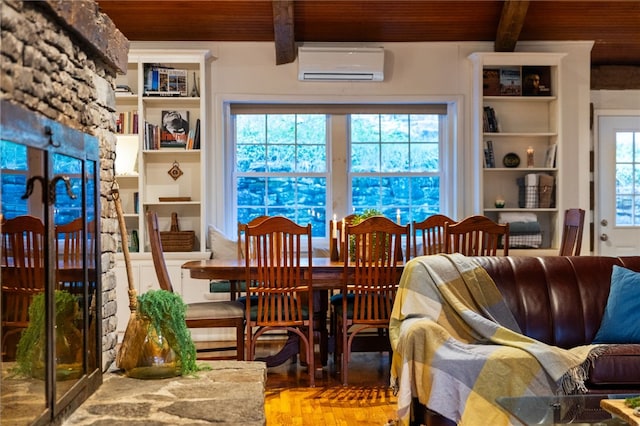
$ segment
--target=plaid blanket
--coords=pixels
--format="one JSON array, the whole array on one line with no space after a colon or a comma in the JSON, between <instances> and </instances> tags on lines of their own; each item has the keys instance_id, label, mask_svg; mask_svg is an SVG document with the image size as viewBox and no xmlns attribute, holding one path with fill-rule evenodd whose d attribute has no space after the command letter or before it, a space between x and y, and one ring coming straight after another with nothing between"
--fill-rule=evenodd
<instances>
[{"instance_id":1,"label":"plaid blanket","mask_svg":"<svg viewBox=\"0 0 640 426\"><path fill-rule=\"evenodd\" d=\"M401 424L408 424L412 399L416 398L430 409L462 425L473 426L520 424L496 405L495 399L500 396L544 395L585 392L586 366L597 354L596 346L582 346L566 350L537 341L522 334L503 297L486 271L474 260L458 254L417 257L408 262L403 273L390 320L390 338L394 353L391 369L391 384L398 396L398 414Z\"/></svg>"}]
</instances>

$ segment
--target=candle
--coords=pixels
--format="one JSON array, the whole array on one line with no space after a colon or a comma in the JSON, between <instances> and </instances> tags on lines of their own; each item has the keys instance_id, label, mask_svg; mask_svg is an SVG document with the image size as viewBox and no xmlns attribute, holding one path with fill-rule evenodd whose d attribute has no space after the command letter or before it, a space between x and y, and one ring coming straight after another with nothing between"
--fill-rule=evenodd
<instances>
[{"instance_id":1,"label":"candle","mask_svg":"<svg viewBox=\"0 0 640 426\"><path fill-rule=\"evenodd\" d=\"M532 147L528 147L527 152L526 150L527 158L527 167L534 167L534 150Z\"/></svg>"},{"instance_id":2,"label":"candle","mask_svg":"<svg viewBox=\"0 0 640 426\"><path fill-rule=\"evenodd\" d=\"M346 230L346 225L344 217L342 220L342 227L341 238L341 242L345 242L344 241Z\"/></svg>"},{"instance_id":3,"label":"candle","mask_svg":"<svg viewBox=\"0 0 640 426\"><path fill-rule=\"evenodd\" d=\"M401 222L401 216L400 209L397 209L396 216L397 223L400 224Z\"/></svg>"},{"instance_id":4,"label":"candle","mask_svg":"<svg viewBox=\"0 0 640 426\"><path fill-rule=\"evenodd\" d=\"M337 238L337 215L335 214L333 215L332 232L332 238L335 239Z\"/></svg>"}]
</instances>

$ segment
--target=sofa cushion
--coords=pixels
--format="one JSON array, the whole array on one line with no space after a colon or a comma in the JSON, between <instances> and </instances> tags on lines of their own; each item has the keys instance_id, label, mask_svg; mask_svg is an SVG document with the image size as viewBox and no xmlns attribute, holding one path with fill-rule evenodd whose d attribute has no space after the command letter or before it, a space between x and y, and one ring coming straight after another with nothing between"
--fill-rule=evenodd
<instances>
[{"instance_id":1,"label":"sofa cushion","mask_svg":"<svg viewBox=\"0 0 640 426\"><path fill-rule=\"evenodd\" d=\"M589 370L589 376L588 383L595 386L618 386L631 385L636 386L640 381L640 345L636 344L626 344L622 345L609 345L606 350L591 363Z\"/></svg>"},{"instance_id":2,"label":"sofa cushion","mask_svg":"<svg viewBox=\"0 0 640 426\"><path fill-rule=\"evenodd\" d=\"M601 325L592 343L640 343L640 308L640 273L635 272L619 266L614 265L612 274L610 291L601 324Z\"/></svg>"}]
</instances>

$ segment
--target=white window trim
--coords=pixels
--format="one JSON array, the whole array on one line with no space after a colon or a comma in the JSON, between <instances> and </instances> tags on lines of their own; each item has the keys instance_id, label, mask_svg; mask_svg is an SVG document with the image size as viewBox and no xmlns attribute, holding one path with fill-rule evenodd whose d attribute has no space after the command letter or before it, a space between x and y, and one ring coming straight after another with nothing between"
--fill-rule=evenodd
<instances>
[{"instance_id":1,"label":"white window trim","mask_svg":"<svg viewBox=\"0 0 640 426\"><path fill-rule=\"evenodd\" d=\"M360 96L356 97L316 96L276 96L233 94L220 94L214 97L213 114L213 149L208 150L207 167L207 185L211 195L205 208L207 223L212 224L221 229L228 235L235 235L237 225L234 214L228 214L233 192L231 176L234 164L234 151L230 143L232 139L232 129L227 125L230 114L230 105L234 103L244 103L287 104L291 103L304 104L335 104L339 103L354 104L419 104L438 103L447 105L448 125L444 139L445 149L441 150L443 173L441 182L441 203L443 211L449 212L452 217L457 217L459 212L465 209L459 186L465 179L464 167L456 167L466 159L462 151L464 146L462 113L464 105L462 95L440 96ZM335 164L334 153L332 153L331 173L339 166ZM328 188L328 198L334 200L334 188ZM442 190L447 186L453 189L449 192ZM330 128L330 132L338 131ZM342 199L343 205L347 201ZM335 207L330 205L329 210ZM347 175L345 170L345 180Z\"/></svg>"}]
</instances>

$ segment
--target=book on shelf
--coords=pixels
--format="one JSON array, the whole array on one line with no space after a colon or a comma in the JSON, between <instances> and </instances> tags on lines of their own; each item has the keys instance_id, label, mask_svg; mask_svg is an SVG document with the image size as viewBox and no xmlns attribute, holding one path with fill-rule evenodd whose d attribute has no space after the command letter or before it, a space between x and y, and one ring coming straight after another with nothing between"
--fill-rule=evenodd
<instances>
[{"instance_id":1,"label":"book on shelf","mask_svg":"<svg viewBox=\"0 0 640 426\"><path fill-rule=\"evenodd\" d=\"M154 150L159 149L160 145L160 126L149 122L145 122L144 131L144 144L143 148L146 150Z\"/></svg>"},{"instance_id":2,"label":"book on shelf","mask_svg":"<svg viewBox=\"0 0 640 426\"><path fill-rule=\"evenodd\" d=\"M493 147L493 143L491 140L487 140L486 142L485 140L484 152L485 164L485 168L495 168L495 156Z\"/></svg>"},{"instance_id":3,"label":"book on shelf","mask_svg":"<svg viewBox=\"0 0 640 426\"><path fill-rule=\"evenodd\" d=\"M176 91L145 91L145 96L152 97L179 97L181 96L180 92Z\"/></svg>"},{"instance_id":4,"label":"book on shelf","mask_svg":"<svg viewBox=\"0 0 640 426\"><path fill-rule=\"evenodd\" d=\"M499 131L498 123L495 111L492 107L488 106L484 106L483 111L483 130L486 134L486 132L491 132L495 133Z\"/></svg>"},{"instance_id":5,"label":"book on shelf","mask_svg":"<svg viewBox=\"0 0 640 426\"><path fill-rule=\"evenodd\" d=\"M484 68L483 71L483 96L500 96L500 68Z\"/></svg>"},{"instance_id":6,"label":"book on shelf","mask_svg":"<svg viewBox=\"0 0 640 426\"><path fill-rule=\"evenodd\" d=\"M189 121L188 123L189 113L187 110L163 110L161 113L161 120L162 124L160 138L160 142L171 141L177 141L186 144L189 131Z\"/></svg>"},{"instance_id":7,"label":"book on shelf","mask_svg":"<svg viewBox=\"0 0 640 426\"><path fill-rule=\"evenodd\" d=\"M521 88L522 84L521 79L521 71L520 67L515 66L511 67L504 67L500 68L500 95L505 96L521 96Z\"/></svg>"},{"instance_id":8,"label":"book on shelf","mask_svg":"<svg viewBox=\"0 0 640 426\"><path fill-rule=\"evenodd\" d=\"M545 159L545 167L550 168L555 168L556 158L557 146L554 142L554 144L549 145L546 150Z\"/></svg>"},{"instance_id":9,"label":"book on shelf","mask_svg":"<svg viewBox=\"0 0 640 426\"><path fill-rule=\"evenodd\" d=\"M133 94L133 92L129 85L116 85L115 92L118 93L126 93Z\"/></svg>"},{"instance_id":10,"label":"book on shelf","mask_svg":"<svg viewBox=\"0 0 640 426\"><path fill-rule=\"evenodd\" d=\"M187 149L187 144L186 142L174 141L162 141L161 139L160 144L160 148L163 149L174 149L183 150Z\"/></svg>"},{"instance_id":11,"label":"book on shelf","mask_svg":"<svg viewBox=\"0 0 640 426\"><path fill-rule=\"evenodd\" d=\"M197 119L196 122L194 134L193 149L200 149L200 136L201 132L200 125L200 119Z\"/></svg>"},{"instance_id":12,"label":"book on shelf","mask_svg":"<svg viewBox=\"0 0 640 426\"><path fill-rule=\"evenodd\" d=\"M522 66L522 96L551 96L551 66Z\"/></svg>"},{"instance_id":13,"label":"book on shelf","mask_svg":"<svg viewBox=\"0 0 640 426\"><path fill-rule=\"evenodd\" d=\"M118 114L116 122L116 132L120 134L138 134L138 111L125 111Z\"/></svg>"}]
</instances>

